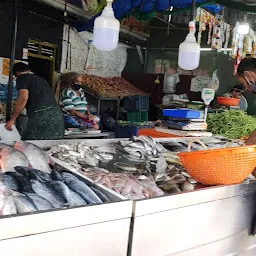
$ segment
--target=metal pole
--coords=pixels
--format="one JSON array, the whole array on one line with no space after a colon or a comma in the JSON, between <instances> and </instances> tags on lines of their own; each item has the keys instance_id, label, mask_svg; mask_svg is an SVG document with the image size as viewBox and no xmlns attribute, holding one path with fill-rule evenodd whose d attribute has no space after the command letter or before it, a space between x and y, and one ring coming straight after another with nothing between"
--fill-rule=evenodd
<instances>
[{"instance_id":1,"label":"metal pole","mask_svg":"<svg viewBox=\"0 0 256 256\"><path fill-rule=\"evenodd\" d=\"M12 104L12 97L13 81L13 77L12 68L15 62L16 41L17 35L18 17L19 4L19 0L14 0L14 8L13 19L12 44L11 49L10 68L9 74L8 91L6 107L6 120L8 120L10 119L12 108L11 110Z\"/></svg>"},{"instance_id":2,"label":"metal pole","mask_svg":"<svg viewBox=\"0 0 256 256\"><path fill-rule=\"evenodd\" d=\"M191 17L191 21L194 21L196 18L196 9L197 11L196 4L196 0L192 0L192 4Z\"/></svg>"}]
</instances>

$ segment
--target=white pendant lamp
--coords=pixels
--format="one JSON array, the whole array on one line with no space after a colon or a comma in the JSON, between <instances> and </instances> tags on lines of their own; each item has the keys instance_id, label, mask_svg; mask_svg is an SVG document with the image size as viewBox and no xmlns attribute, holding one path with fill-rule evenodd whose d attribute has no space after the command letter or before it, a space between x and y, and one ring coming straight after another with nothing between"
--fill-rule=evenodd
<instances>
[{"instance_id":1,"label":"white pendant lamp","mask_svg":"<svg viewBox=\"0 0 256 256\"><path fill-rule=\"evenodd\" d=\"M94 46L99 50L104 51L111 51L115 49L117 47L119 39L120 23L115 17L112 5L113 0L107 0L107 5L100 16L96 18L94 23L93 42Z\"/></svg>"},{"instance_id":2,"label":"white pendant lamp","mask_svg":"<svg viewBox=\"0 0 256 256\"><path fill-rule=\"evenodd\" d=\"M250 28L249 23L245 22L240 22L242 23L239 23L238 29L238 33L241 35L245 35L249 33Z\"/></svg>"},{"instance_id":3,"label":"white pendant lamp","mask_svg":"<svg viewBox=\"0 0 256 256\"><path fill-rule=\"evenodd\" d=\"M247 21L247 13L244 17L244 18L243 22L239 22L238 28L237 31L240 35L246 35L248 34L250 30L250 26L248 22Z\"/></svg>"},{"instance_id":4,"label":"white pendant lamp","mask_svg":"<svg viewBox=\"0 0 256 256\"><path fill-rule=\"evenodd\" d=\"M180 44L179 49L178 63L179 67L185 70L192 70L196 69L199 65L200 59L200 45L197 43L195 35L196 28L195 27L195 23L196 22L192 21L189 24L189 32L184 42Z\"/></svg>"}]
</instances>

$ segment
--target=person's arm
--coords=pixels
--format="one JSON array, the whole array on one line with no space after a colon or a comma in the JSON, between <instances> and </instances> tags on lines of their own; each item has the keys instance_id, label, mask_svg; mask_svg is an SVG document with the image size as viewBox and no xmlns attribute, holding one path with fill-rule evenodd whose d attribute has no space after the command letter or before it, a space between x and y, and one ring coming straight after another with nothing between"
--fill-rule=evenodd
<instances>
[{"instance_id":1,"label":"person's arm","mask_svg":"<svg viewBox=\"0 0 256 256\"><path fill-rule=\"evenodd\" d=\"M84 118L87 116L73 109L70 110L68 110L69 114L73 116L77 116L76 117L84 119Z\"/></svg>"},{"instance_id":2,"label":"person's arm","mask_svg":"<svg viewBox=\"0 0 256 256\"><path fill-rule=\"evenodd\" d=\"M11 128L14 124L15 125L16 120L19 116L25 107L27 103L29 94L29 91L25 89L21 89L18 93L18 97L16 101L13 113L9 121L7 121L5 127L6 129L11 131L13 129Z\"/></svg>"},{"instance_id":3,"label":"person's arm","mask_svg":"<svg viewBox=\"0 0 256 256\"><path fill-rule=\"evenodd\" d=\"M256 145L256 129L249 137L246 141L245 144L246 145Z\"/></svg>"}]
</instances>

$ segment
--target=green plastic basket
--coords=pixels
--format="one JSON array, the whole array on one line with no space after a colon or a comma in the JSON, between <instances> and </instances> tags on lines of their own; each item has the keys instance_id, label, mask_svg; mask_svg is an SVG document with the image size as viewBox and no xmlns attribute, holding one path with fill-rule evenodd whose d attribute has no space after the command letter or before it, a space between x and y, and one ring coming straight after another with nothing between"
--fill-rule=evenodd
<instances>
[{"instance_id":1,"label":"green plastic basket","mask_svg":"<svg viewBox=\"0 0 256 256\"><path fill-rule=\"evenodd\" d=\"M127 113L127 120L130 122L147 122L148 120L148 111L130 111L128 112Z\"/></svg>"}]
</instances>

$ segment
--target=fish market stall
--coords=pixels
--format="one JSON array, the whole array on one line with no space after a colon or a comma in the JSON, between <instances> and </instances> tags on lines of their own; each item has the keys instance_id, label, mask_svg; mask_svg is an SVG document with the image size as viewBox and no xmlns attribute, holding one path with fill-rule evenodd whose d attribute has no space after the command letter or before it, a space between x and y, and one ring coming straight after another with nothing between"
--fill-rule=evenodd
<instances>
[{"instance_id":1,"label":"fish market stall","mask_svg":"<svg viewBox=\"0 0 256 256\"><path fill-rule=\"evenodd\" d=\"M90 147L86 153L98 155L96 148L101 148L100 152L106 152L102 156L105 160L99 159L99 164L92 167L96 163L89 158L85 161L91 166L83 167L81 171L78 166L71 161L68 163L67 159L60 160L60 165L72 165L74 171L80 170L80 173L95 183L100 184L113 190L134 201L133 222L129 240L129 250L128 255L175 255L179 256L196 255L255 255L255 247L256 241L254 237L249 235L253 232L256 212L256 185L255 178L251 177L240 184L224 186L203 186L199 184L184 170L177 166L177 159L173 155L166 152L162 154L168 164L168 173L159 173L152 175L155 179L149 179L146 171L149 167L144 159L141 163L131 164L135 157L141 155L141 150L133 150L137 145L131 144L140 141L139 137L135 137L131 140L121 140L84 141L82 145ZM242 141L231 141L218 137L201 139L210 148L239 147ZM183 151L188 145L192 138L178 138L168 139L164 138L156 140L165 144L173 151ZM58 149L57 145L65 148L62 142L52 142L51 154ZM117 159L113 150L117 147L123 151L124 155L119 155ZM164 164L158 159L155 165L161 171ZM68 149L80 141L70 141ZM199 150L200 145L190 145L193 150ZM161 146L157 143L157 151L161 151ZM146 139L149 145L153 142ZM113 154L113 159L107 154ZM109 157L108 163L103 163ZM60 151L56 156L61 157ZM127 161L123 160L125 154ZM153 156L150 161L155 161Z\"/></svg>"},{"instance_id":2,"label":"fish market stall","mask_svg":"<svg viewBox=\"0 0 256 256\"><path fill-rule=\"evenodd\" d=\"M48 157L43 150L33 144L25 142L7 142L8 145L1 143L1 169L3 173L0 176L0 250L11 256L36 255L83 255L90 252L94 255L126 255L127 251L132 211L132 202L112 191L92 183L86 179L55 163L48 164Z\"/></svg>"}]
</instances>

